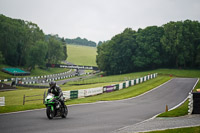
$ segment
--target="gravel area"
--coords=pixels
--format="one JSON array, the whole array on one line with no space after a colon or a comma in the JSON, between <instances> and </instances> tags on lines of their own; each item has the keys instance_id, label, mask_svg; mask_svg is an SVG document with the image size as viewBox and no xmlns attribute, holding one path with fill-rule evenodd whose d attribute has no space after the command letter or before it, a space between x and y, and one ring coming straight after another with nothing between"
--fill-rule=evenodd
<instances>
[{"instance_id":1,"label":"gravel area","mask_svg":"<svg viewBox=\"0 0 200 133\"><path fill-rule=\"evenodd\" d=\"M186 115L188 116L176 117L169 117L171 118L163 117L159 117L152 119L147 120L143 122L128 126L117 130L112 133L129 133L146 132L158 130L162 130L178 128L189 127L200 126L200 115Z\"/></svg>"}]
</instances>

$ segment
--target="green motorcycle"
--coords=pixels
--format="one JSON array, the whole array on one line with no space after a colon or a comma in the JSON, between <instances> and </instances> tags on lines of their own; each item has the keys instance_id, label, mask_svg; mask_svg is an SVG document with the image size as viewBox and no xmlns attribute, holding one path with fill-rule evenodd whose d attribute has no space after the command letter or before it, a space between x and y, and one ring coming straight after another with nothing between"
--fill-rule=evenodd
<instances>
[{"instance_id":1,"label":"green motorcycle","mask_svg":"<svg viewBox=\"0 0 200 133\"><path fill-rule=\"evenodd\" d=\"M66 105L63 106L65 107L62 106L59 100L57 100L58 97L51 93L49 93L45 99L46 110L46 114L49 119L53 119L53 117L59 117L66 118L66 117L68 113L68 109Z\"/></svg>"}]
</instances>

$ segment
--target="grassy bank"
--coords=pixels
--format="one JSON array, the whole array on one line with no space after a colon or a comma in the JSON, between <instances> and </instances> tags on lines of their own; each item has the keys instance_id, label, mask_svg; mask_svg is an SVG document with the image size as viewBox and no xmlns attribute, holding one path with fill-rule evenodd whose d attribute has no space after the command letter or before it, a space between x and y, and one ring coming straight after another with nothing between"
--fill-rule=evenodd
<instances>
[{"instance_id":1,"label":"grassy bank","mask_svg":"<svg viewBox=\"0 0 200 133\"><path fill-rule=\"evenodd\" d=\"M200 70L186 69L158 69L150 71L152 73L156 72L160 74L160 75L164 75L168 76L171 75L174 77L182 77L195 78L200 77Z\"/></svg>"},{"instance_id":2,"label":"grassy bank","mask_svg":"<svg viewBox=\"0 0 200 133\"><path fill-rule=\"evenodd\" d=\"M191 127L185 128L171 129L161 131L157 131L147 132L145 133L200 133L200 126L196 126L198 127Z\"/></svg>"},{"instance_id":3,"label":"grassy bank","mask_svg":"<svg viewBox=\"0 0 200 133\"><path fill-rule=\"evenodd\" d=\"M68 56L67 61L77 65L84 65L93 66L97 66L96 63L96 54L97 56L96 50L98 50L94 47L83 46L75 45L67 45Z\"/></svg>"}]
</instances>

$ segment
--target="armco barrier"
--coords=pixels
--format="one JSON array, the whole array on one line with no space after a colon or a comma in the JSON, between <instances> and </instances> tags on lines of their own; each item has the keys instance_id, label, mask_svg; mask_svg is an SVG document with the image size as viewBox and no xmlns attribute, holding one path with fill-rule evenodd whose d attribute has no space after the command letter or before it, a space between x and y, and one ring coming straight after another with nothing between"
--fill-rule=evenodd
<instances>
[{"instance_id":1,"label":"armco barrier","mask_svg":"<svg viewBox=\"0 0 200 133\"><path fill-rule=\"evenodd\" d=\"M105 92L110 92L123 89L129 87L146 81L153 78L157 77L157 73L155 74L153 74L139 78L128 81L125 81L125 82L113 85L101 87L87 89L77 90L67 91L63 91L63 96L64 94L65 99L71 99L82 98L95 95L101 94Z\"/></svg>"}]
</instances>

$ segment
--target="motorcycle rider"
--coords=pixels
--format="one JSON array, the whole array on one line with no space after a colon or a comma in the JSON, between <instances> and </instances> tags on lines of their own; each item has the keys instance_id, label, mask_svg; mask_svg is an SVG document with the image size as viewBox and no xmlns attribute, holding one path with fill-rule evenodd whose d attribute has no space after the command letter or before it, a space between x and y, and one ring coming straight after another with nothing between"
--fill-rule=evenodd
<instances>
[{"instance_id":1,"label":"motorcycle rider","mask_svg":"<svg viewBox=\"0 0 200 133\"><path fill-rule=\"evenodd\" d=\"M55 95L56 96L58 96L58 100L59 100L63 108L65 104L64 105L64 101L63 94L61 89L58 85L57 86L55 81L51 81L49 84L50 88L48 89L48 93L47 94L51 93Z\"/></svg>"}]
</instances>

